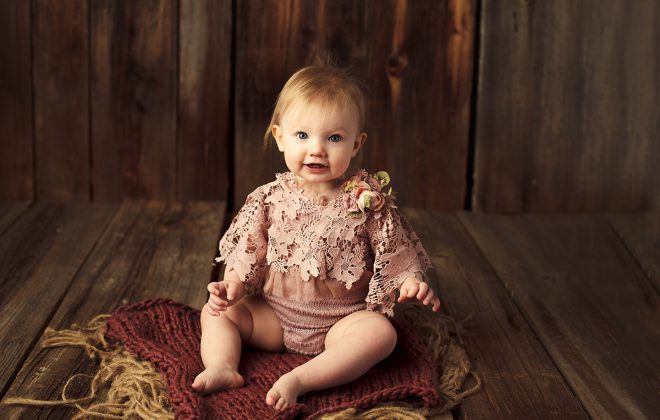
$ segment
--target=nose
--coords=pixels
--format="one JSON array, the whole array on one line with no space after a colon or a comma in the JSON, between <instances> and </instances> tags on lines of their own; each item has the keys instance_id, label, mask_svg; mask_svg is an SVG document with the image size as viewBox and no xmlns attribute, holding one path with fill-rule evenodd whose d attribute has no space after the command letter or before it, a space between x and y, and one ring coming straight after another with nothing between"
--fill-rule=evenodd
<instances>
[{"instance_id":1,"label":"nose","mask_svg":"<svg viewBox=\"0 0 660 420\"><path fill-rule=\"evenodd\" d=\"M313 138L308 143L308 148L309 146L308 152L311 156L322 157L326 155L325 145L326 145L324 140L320 138Z\"/></svg>"}]
</instances>

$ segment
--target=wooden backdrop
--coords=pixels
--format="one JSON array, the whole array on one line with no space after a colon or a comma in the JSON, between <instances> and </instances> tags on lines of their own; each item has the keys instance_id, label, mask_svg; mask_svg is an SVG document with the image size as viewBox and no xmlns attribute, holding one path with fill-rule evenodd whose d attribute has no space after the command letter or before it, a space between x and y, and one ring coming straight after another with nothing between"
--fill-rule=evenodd
<instances>
[{"instance_id":1,"label":"wooden backdrop","mask_svg":"<svg viewBox=\"0 0 660 420\"><path fill-rule=\"evenodd\" d=\"M115 201L133 197L170 201L226 199L240 206L248 192L285 169L277 150L261 151L261 140L277 93L289 75L317 55L330 54L339 64L351 66L368 86L368 143L356 162L362 167L390 170L401 204L441 210L543 211L659 210L660 206L659 37L660 6L653 0L630 2L606 0L536 2L509 0L74 0L3 0L0 4L0 200Z\"/></svg>"},{"instance_id":2,"label":"wooden backdrop","mask_svg":"<svg viewBox=\"0 0 660 420\"><path fill-rule=\"evenodd\" d=\"M660 209L660 2L655 0L621 1L530 1L500 0L482 2L482 42L480 50L480 77L478 89L474 199L474 207L495 211L579 211Z\"/></svg>"}]
</instances>

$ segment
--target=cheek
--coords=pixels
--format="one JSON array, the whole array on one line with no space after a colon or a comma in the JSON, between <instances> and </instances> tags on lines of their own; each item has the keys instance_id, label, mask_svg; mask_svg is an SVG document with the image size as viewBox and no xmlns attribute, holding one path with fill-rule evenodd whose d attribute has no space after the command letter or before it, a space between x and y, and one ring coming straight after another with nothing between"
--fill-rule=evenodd
<instances>
[{"instance_id":1,"label":"cheek","mask_svg":"<svg viewBox=\"0 0 660 420\"><path fill-rule=\"evenodd\" d=\"M351 151L347 151L338 156L335 160L335 167L339 170L344 171L349 167L352 157L352 153Z\"/></svg>"},{"instance_id":2,"label":"cheek","mask_svg":"<svg viewBox=\"0 0 660 420\"><path fill-rule=\"evenodd\" d=\"M304 157L304 153L302 153L300 148L296 147L292 147L290 146L285 148L284 153L285 162L290 163L288 162L293 163L300 160Z\"/></svg>"}]
</instances>

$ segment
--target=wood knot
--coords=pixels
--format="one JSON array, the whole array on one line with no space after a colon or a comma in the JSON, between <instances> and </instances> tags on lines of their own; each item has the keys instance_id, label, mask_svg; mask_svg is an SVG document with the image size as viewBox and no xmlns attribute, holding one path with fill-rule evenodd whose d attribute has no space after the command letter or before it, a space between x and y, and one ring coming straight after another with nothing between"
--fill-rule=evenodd
<instances>
[{"instance_id":1,"label":"wood knot","mask_svg":"<svg viewBox=\"0 0 660 420\"><path fill-rule=\"evenodd\" d=\"M387 72L389 76L399 78L402 76L403 72L407 66L408 59L406 55L400 54L393 54L388 58L387 63Z\"/></svg>"}]
</instances>

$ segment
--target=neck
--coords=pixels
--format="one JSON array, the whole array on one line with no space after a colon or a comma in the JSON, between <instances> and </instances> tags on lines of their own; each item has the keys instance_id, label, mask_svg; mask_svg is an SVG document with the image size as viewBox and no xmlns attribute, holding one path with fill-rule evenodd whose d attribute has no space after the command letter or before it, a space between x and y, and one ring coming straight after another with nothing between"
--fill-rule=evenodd
<instances>
[{"instance_id":1,"label":"neck","mask_svg":"<svg viewBox=\"0 0 660 420\"><path fill-rule=\"evenodd\" d=\"M295 182L299 189L303 190L306 196L312 198L323 196L330 198L338 193L341 180L334 180L330 182L319 183L311 182L307 182L303 179L297 176L296 175Z\"/></svg>"}]
</instances>

